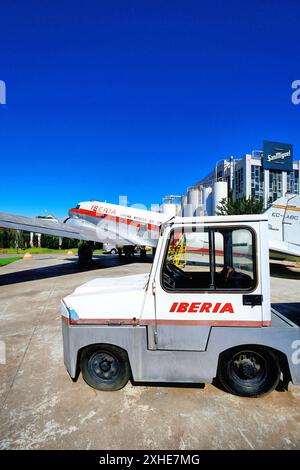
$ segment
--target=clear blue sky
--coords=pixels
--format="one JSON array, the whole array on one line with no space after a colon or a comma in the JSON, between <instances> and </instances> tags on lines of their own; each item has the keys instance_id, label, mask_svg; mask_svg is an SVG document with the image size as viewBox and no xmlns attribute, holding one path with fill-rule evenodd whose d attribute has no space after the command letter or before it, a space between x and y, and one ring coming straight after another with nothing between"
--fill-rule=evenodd
<instances>
[{"instance_id":1,"label":"clear blue sky","mask_svg":"<svg viewBox=\"0 0 300 470\"><path fill-rule=\"evenodd\" d=\"M206 174L218 159L232 155L238 157L253 149L261 148L263 138L294 143L295 160L300 158L300 107L291 103L291 82L300 78L300 6L297 0L226 1L174 0L169 1L83 0L13 0L1 3L0 48L0 78L7 84L7 104L0 107L0 210L31 215L42 214L45 208L61 217L80 200L96 199L117 202L120 194L128 195L129 203L159 203L163 195L182 192Z\"/></svg>"}]
</instances>

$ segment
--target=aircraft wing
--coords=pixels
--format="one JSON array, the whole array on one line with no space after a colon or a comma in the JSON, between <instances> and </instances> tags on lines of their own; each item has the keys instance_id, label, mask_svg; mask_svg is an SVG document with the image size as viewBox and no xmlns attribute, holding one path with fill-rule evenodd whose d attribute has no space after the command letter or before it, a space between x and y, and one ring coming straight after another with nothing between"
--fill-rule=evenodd
<instances>
[{"instance_id":1,"label":"aircraft wing","mask_svg":"<svg viewBox=\"0 0 300 470\"><path fill-rule=\"evenodd\" d=\"M272 258L285 259L300 258L300 247L293 244L288 243L284 242L278 242L271 240L269 241L270 257Z\"/></svg>"},{"instance_id":2,"label":"aircraft wing","mask_svg":"<svg viewBox=\"0 0 300 470\"><path fill-rule=\"evenodd\" d=\"M59 236L61 237L82 240L91 240L90 235L85 228L78 225L68 225L67 221L65 223L52 219L34 218L0 212L0 227L5 228L46 234Z\"/></svg>"},{"instance_id":3,"label":"aircraft wing","mask_svg":"<svg viewBox=\"0 0 300 470\"><path fill-rule=\"evenodd\" d=\"M34 218L7 213L0 213L0 227L5 228L59 236L65 238L75 239L79 240L112 243L118 245L129 245L142 244L134 232L124 231L120 230L119 224L106 224L102 220L96 225L83 219L66 218L64 222L53 219Z\"/></svg>"}]
</instances>

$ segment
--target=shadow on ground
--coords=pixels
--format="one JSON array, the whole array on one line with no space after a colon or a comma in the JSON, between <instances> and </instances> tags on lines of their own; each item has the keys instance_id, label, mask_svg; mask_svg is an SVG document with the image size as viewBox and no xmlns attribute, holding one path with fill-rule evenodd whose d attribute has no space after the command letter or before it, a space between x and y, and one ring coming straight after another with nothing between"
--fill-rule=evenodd
<instances>
[{"instance_id":1,"label":"shadow on ground","mask_svg":"<svg viewBox=\"0 0 300 470\"><path fill-rule=\"evenodd\" d=\"M299 280L300 278L300 269L299 272L295 270L294 265L286 265L272 262L271 264L270 262L270 273L271 277L283 278L290 279L294 279Z\"/></svg>"},{"instance_id":2,"label":"shadow on ground","mask_svg":"<svg viewBox=\"0 0 300 470\"><path fill-rule=\"evenodd\" d=\"M272 303L272 307L285 317L290 320L298 326L300 326L300 302L291 302L287 303Z\"/></svg>"},{"instance_id":3,"label":"shadow on ground","mask_svg":"<svg viewBox=\"0 0 300 470\"><path fill-rule=\"evenodd\" d=\"M22 271L16 271L3 274L0 273L0 286L13 284L62 276L82 272L111 268L117 266L128 265L134 263L152 263L152 255L143 259L137 256L130 258L120 257L112 255L99 255L94 257L92 263L86 266L80 266L77 262L78 258L67 258L62 261L66 261L53 266L47 266L34 269L25 269Z\"/></svg>"}]
</instances>

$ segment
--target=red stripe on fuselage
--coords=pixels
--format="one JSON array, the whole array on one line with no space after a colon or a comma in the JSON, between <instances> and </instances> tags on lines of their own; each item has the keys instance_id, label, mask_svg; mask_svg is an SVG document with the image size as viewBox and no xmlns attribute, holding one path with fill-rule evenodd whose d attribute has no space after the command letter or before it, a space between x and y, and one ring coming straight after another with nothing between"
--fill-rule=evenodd
<instances>
[{"instance_id":1,"label":"red stripe on fuselage","mask_svg":"<svg viewBox=\"0 0 300 470\"><path fill-rule=\"evenodd\" d=\"M112 221L118 223L123 223L127 225L131 225L140 228L140 227L143 222L123 217L110 215L110 214L82 209L77 209L73 208L68 212L72 213L76 213L81 215L85 215L99 219L104 219ZM160 227L156 225L148 223L147 227L149 231L159 231Z\"/></svg>"}]
</instances>

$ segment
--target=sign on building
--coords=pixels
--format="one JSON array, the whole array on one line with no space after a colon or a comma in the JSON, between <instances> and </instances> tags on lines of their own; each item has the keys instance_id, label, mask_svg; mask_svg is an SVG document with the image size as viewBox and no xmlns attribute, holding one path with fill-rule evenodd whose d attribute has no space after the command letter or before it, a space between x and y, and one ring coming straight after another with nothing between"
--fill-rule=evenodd
<instances>
[{"instance_id":1,"label":"sign on building","mask_svg":"<svg viewBox=\"0 0 300 470\"><path fill-rule=\"evenodd\" d=\"M263 168L266 169L286 171L292 171L293 167L293 148L292 144L268 141L263 141Z\"/></svg>"}]
</instances>

